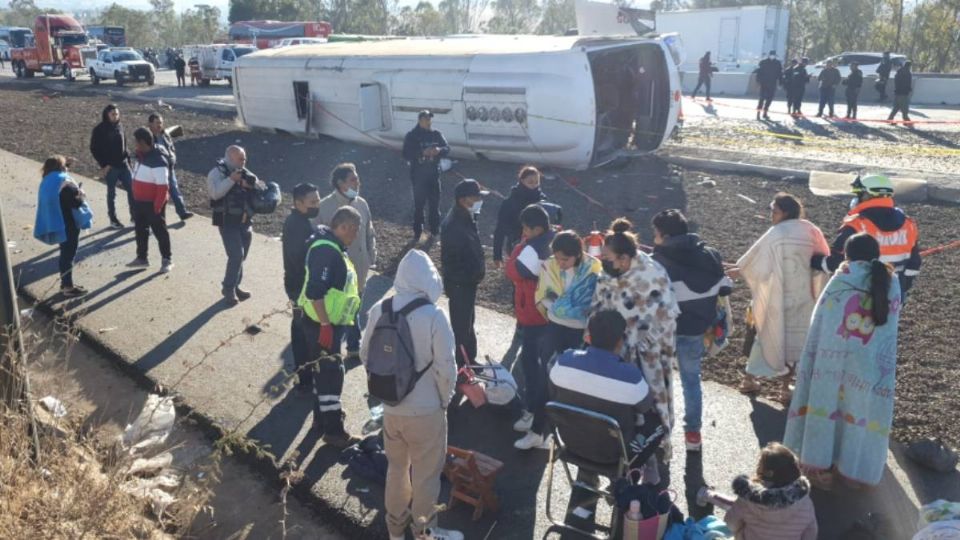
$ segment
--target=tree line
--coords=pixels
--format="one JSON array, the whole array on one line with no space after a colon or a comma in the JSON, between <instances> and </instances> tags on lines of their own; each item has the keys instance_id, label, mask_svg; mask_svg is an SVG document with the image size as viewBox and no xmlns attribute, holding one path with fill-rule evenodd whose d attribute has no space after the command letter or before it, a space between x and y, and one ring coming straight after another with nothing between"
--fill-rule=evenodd
<instances>
[{"instance_id":1,"label":"tree line","mask_svg":"<svg viewBox=\"0 0 960 540\"><path fill-rule=\"evenodd\" d=\"M904 4L906 0L657 0L651 5L655 9L694 9L756 5L774 5L789 8L791 15L788 56L818 60L846 51L892 51L904 54L914 61L915 71L952 72L960 71L960 0L918 0ZM536 34L559 34L575 28L574 0L455 0L421 1L415 6L399 6L398 0L230 0L229 21L264 19L289 20L327 20L337 33L419 36L467 33ZM187 43L208 42L225 33L218 8L200 5L181 13L174 12L172 0L151 0L152 10L146 11L131 9L116 3L84 19L86 24L114 24L126 27L129 44L140 47L177 46ZM9 9L0 12L0 24L30 25L34 16L42 11L30 0L11 0ZM701 55L702 51L688 51L689 55ZM629 0L615 0L620 4L629 5Z\"/></svg>"}]
</instances>

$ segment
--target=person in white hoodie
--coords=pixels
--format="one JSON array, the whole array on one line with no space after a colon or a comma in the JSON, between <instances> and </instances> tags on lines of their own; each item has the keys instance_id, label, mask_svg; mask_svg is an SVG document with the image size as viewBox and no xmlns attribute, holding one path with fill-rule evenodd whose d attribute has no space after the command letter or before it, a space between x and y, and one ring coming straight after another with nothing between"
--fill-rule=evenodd
<instances>
[{"instance_id":1,"label":"person in white hoodie","mask_svg":"<svg viewBox=\"0 0 960 540\"><path fill-rule=\"evenodd\" d=\"M415 299L424 298L431 302L410 312L406 318L413 344L417 372L430 368L419 380L412 391L395 406L384 405L383 438L388 465L385 492L386 521L391 540L402 539L408 526L413 526L416 539L463 540L463 533L436 528L435 508L440 491L440 478L446 457L447 439L447 425L446 410L454 394L456 379L456 366L454 358L455 341L448 315L435 304L443 292L442 280L430 258L422 251L410 250L399 263L394 283L395 294L392 298L392 310L399 311ZM365 366L369 357L371 336L384 308L382 299L369 310L366 328L361 338L360 357Z\"/></svg>"}]
</instances>

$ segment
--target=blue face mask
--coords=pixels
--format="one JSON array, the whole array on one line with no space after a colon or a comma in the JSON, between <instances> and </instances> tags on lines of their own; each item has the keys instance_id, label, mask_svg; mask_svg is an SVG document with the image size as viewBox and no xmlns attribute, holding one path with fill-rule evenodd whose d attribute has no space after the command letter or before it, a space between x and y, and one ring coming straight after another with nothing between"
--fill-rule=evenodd
<instances>
[{"instance_id":1,"label":"blue face mask","mask_svg":"<svg viewBox=\"0 0 960 540\"><path fill-rule=\"evenodd\" d=\"M481 210L483 202L484 201L480 200L476 202L471 206L471 213L475 214L479 214Z\"/></svg>"},{"instance_id":2,"label":"blue face mask","mask_svg":"<svg viewBox=\"0 0 960 540\"><path fill-rule=\"evenodd\" d=\"M351 188L342 193L351 200L357 198L359 194L359 191Z\"/></svg>"}]
</instances>

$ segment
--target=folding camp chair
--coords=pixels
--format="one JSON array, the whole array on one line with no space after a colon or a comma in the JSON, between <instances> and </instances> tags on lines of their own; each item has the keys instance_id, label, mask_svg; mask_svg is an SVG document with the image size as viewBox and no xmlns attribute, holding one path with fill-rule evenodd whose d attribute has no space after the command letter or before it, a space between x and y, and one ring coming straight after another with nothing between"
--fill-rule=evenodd
<instances>
[{"instance_id":1,"label":"folding camp chair","mask_svg":"<svg viewBox=\"0 0 960 540\"><path fill-rule=\"evenodd\" d=\"M620 519L612 489L614 481L626 475L630 462L628 451L621 428L613 417L559 402L551 401L546 404L546 411L555 431L550 450L547 495L547 516L554 529L568 530L593 538L600 539L614 537L619 527ZM614 507L609 527L597 524L597 528L608 536L601 536L556 519L552 516L552 492L555 461L561 462L572 489L580 489L589 492L595 500L604 499ZM605 490L575 479L570 469L571 463L582 471L609 478L611 482Z\"/></svg>"}]
</instances>

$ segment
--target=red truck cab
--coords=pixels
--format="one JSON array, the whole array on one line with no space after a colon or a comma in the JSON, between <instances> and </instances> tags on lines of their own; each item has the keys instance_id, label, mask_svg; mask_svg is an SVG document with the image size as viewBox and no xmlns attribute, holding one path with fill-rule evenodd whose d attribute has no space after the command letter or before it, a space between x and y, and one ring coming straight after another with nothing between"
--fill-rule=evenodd
<instances>
[{"instance_id":1,"label":"red truck cab","mask_svg":"<svg viewBox=\"0 0 960 540\"><path fill-rule=\"evenodd\" d=\"M36 17L32 36L28 36L22 46L13 48L10 53L12 66L18 78L31 78L37 71L47 76L63 76L72 81L78 74L85 73L88 61L96 58L96 48L88 45L88 37L82 25L71 16L59 14L45 14Z\"/></svg>"}]
</instances>

